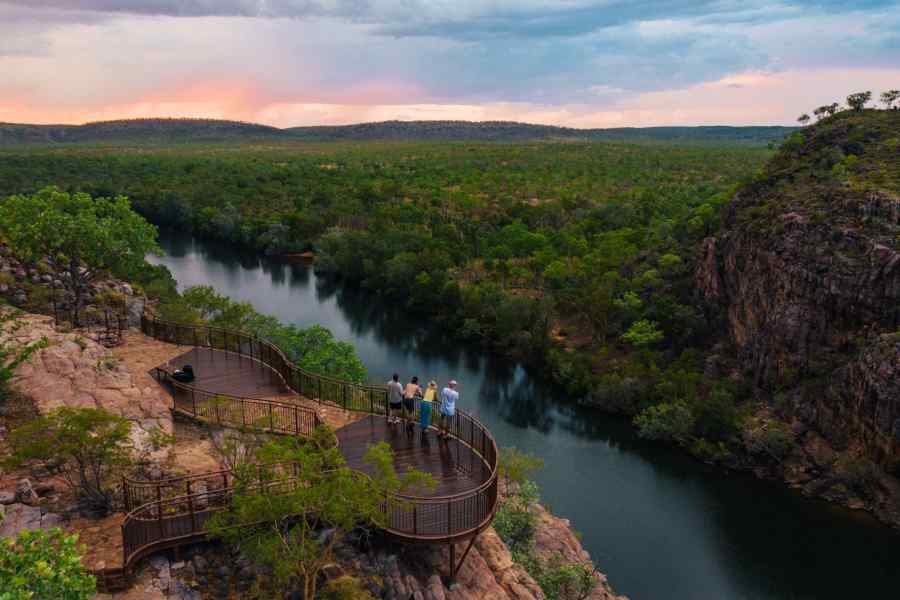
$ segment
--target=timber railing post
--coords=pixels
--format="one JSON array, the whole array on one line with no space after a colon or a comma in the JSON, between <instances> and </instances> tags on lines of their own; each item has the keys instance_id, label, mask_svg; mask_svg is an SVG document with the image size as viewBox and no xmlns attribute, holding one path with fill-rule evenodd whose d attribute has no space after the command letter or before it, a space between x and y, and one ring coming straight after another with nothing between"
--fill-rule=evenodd
<instances>
[{"instance_id":1,"label":"timber railing post","mask_svg":"<svg viewBox=\"0 0 900 600\"><path fill-rule=\"evenodd\" d=\"M191 518L191 523L192 533L198 530L195 511L191 487L191 481L188 479L186 483L186 488L188 500L189 509Z\"/></svg>"},{"instance_id":2,"label":"timber railing post","mask_svg":"<svg viewBox=\"0 0 900 600\"><path fill-rule=\"evenodd\" d=\"M164 538L163 527L163 517L162 510L163 512L161 493L161 486L157 484L156 488L157 494L157 518L159 538L160 540Z\"/></svg>"}]
</instances>

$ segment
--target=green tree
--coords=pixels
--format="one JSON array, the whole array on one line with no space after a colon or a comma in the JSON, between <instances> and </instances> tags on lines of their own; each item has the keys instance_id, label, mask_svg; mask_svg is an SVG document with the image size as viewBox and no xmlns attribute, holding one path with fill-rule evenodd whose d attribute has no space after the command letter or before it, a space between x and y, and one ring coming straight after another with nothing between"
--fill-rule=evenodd
<instances>
[{"instance_id":1,"label":"green tree","mask_svg":"<svg viewBox=\"0 0 900 600\"><path fill-rule=\"evenodd\" d=\"M653 345L665 338L663 332L658 329L656 322L642 319L635 321L621 337L622 340L638 348L645 348Z\"/></svg>"},{"instance_id":2,"label":"green tree","mask_svg":"<svg viewBox=\"0 0 900 600\"><path fill-rule=\"evenodd\" d=\"M690 407L682 401L675 401L670 403L663 403L646 409L635 417L633 421L638 430L639 436L646 439L668 441L684 442L690 437L694 426L694 419Z\"/></svg>"},{"instance_id":3,"label":"green tree","mask_svg":"<svg viewBox=\"0 0 900 600\"><path fill-rule=\"evenodd\" d=\"M102 275L110 272L124 274L139 270L144 264L145 255L150 252L160 252L156 242L157 229L133 211L127 198L121 196L114 198L94 198L84 193L70 194L48 186L32 196L14 195L0 203L0 232L6 237L14 251L22 258L31 261L45 259L56 272L64 286L73 295L76 324L90 283Z\"/></svg>"},{"instance_id":4,"label":"green tree","mask_svg":"<svg viewBox=\"0 0 900 600\"><path fill-rule=\"evenodd\" d=\"M864 92L860 92L849 95L846 100L849 107L855 111L862 111L867 103L871 100L872 95L872 91L866 91Z\"/></svg>"},{"instance_id":5,"label":"green tree","mask_svg":"<svg viewBox=\"0 0 900 600\"><path fill-rule=\"evenodd\" d=\"M890 110L894 108L894 103L900 100L900 90L888 90L890 91L883 92L880 97L881 102L884 104L887 110ZM897 108L900 108L899 104Z\"/></svg>"},{"instance_id":6,"label":"green tree","mask_svg":"<svg viewBox=\"0 0 900 600\"><path fill-rule=\"evenodd\" d=\"M810 119L810 117L808 114L804 113L805 114L800 115L797 120L801 125L802 126L804 126L809 123Z\"/></svg>"},{"instance_id":7,"label":"green tree","mask_svg":"<svg viewBox=\"0 0 900 600\"><path fill-rule=\"evenodd\" d=\"M538 584L548 600L583 600L589 596L597 584L596 569L592 563L568 562L558 552L545 560L532 555L525 563L526 569Z\"/></svg>"},{"instance_id":8,"label":"green tree","mask_svg":"<svg viewBox=\"0 0 900 600\"><path fill-rule=\"evenodd\" d=\"M511 484L518 487L528 480L538 471L543 468L544 464L542 459L526 452L524 452L515 447L502 447L500 450L499 461L499 474L504 480L507 494L509 493Z\"/></svg>"},{"instance_id":9,"label":"green tree","mask_svg":"<svg viewBox=\"0 0 900 600\"><path fill-rule=\"evenodd\" d=\"M297 438L279 438L260 448L256 454L257 464L247 463L238 465L234 471L235 489L228 506L209 520L206 526L210 535L234 545L256 562L272 569L276 589L282 589L295 577L302 583L303 598L315 598L321 569L334 561L334 548L351 530L360 525L381 527L385 522L384 502L391 494L434 484L429 476L413 470L398 476L394 468L393 455L389 446L383 442L370 447L365 456L372 475L366 476L347 467L330 431L321 427L310 441ZM292 464L292 469L280 470L258 466L286 462Z\"/></svg>"},{"instance_id":10,"label":"green tree","mask_svg":"<svg viewBox=\"0 0 900 600\"><path fill-rule=\"evenodd\" d=\"M96 593L96 579L88 573L80 560L85 548L77 546L77 535L66 535L58 528L47 530L22 530L15 539L7 538L0 539L0 600L86 600Z\"/></svg>"},{"instance_id":11,"label":"green tree","mask_svg":"<svg viewBox=\"0 0 900 600\"><path fill-rule=\"evenodd\" d=\"M102 510L110 510L114 507L115 493L114 486L118 481L117 475L133 463L133 447L130 436L131 424L128 420L101 409L62 407L46 415L40 416L11 432L9 441L12 452L6 463L14 467L33 460L62 460L61 473L70 488L93 507Z\"/></svg>"}]
</instances>

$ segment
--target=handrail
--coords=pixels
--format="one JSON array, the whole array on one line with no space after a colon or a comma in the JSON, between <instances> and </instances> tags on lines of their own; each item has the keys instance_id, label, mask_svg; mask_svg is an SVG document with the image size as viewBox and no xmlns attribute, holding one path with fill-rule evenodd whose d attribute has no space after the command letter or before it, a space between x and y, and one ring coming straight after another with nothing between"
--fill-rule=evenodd
<instances>
[{"instance_id":1,"label":"handrail","mask_svg":"<svg viewBox=\"0 0 900 600\"><path fill-rule=\"evenodd\" d=\"M496 510L498 495L498 454L496 442L486 427L476 418L461 410L449 419L449 433L461 444L469 448L489 470L487 479L474 489L439 497L424 497L401 493L395 494L400 503L385 507L387 520L386 530L397 537L415 540L453 540L464 539L480 531L490 523ZM287 387L302 396L318 402L332 404L350 411L386 416L389 409L386 389L382 386L359 384L311 373L295 365L272 343L242 332L203 325L187 325L160 320L145 314L141 319L141 331L148 336L168 342L233 352L260 362L276 372ZM300 408L316 416L314 422L318 425L318 415L311 409L298 405L265 399L240 397L203 390L172 380L166 370L157 368L153 373L182 394L174 394L176 409L193 417L225 424L238 424L235 420L223 419L222 411L209 412L204 402L214 397L224 398L233 404L237 401L246 414L246 405L267 406L270 432L303 435L305 430L295 421L294 427L282 427L284 419L276 422L275 409L293 411L294 419L299 419ZM127 527L138 521L130 517L136 510L156 508L159 540L144 546L147 551L161 544L188 537L200 535L203 529L194 511L189 530L178 530L164 538L163 509L173 505L171 499L163 499L157 490L157 499L131 510L123 523L125 547L135 549L132 554L126 553L126 566L144 552L133 544L141 540L127 538ZM183 502L201 501L228 492L228 485L223 488L185 496ZM232 407L224 410L226 418L234 414ZM143 538L146 531L140 530L135 537ZM198 474L196 478L205 478L210 474ZM413 417L417 415L419 407L415 405ZM221 470L212 475L223 476Z\"/></svg>"}]
</instances>

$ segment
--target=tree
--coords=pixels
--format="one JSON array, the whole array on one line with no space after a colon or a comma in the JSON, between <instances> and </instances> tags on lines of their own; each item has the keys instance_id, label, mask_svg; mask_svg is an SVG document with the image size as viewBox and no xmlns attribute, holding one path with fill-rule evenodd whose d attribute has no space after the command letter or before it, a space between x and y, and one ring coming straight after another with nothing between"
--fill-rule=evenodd
<instances>
[{"instance_id":1,"label":"tree","mask_svg":"<svg viewBox=\"0 0 900 600\"><path fill-rule=\"evenodd\" d=\"M836 114L836 113L840 111L840 107L839 103L833 103L825 107L827 112L828 116L832 116Z\"/></svg>"},{"instance_id":2,"label":"tree","mask_svg":"<svg viewBox=\"0 0 900 600\"><path fill-rule=\"evenodd\" d=\"M895 108L894 103L900 100L900 90L890 90L882 93L880 98L881 102L885 105L886 109L890 110ZM900 109L900 104L896 108Z\"/></svg>"},{"instance_id":3,"label":"tree","mask_svg":"<svg viewBox=\"0 0 900 600\"><path fill-rule=\"evenodd\" d=\"M385 525L384 499L407 489L433 485L430 476L413 470L399 476L394 469L390 446L383 442L370 447L365 456L372 476L366 476L347 467L330 431L321 427L310 440L290 437L276 439L258 450L255 457L258 462L238 465L234 471L235 487L228 506L209 520L206 526L211 536L235 545L255 562L272 569L275 587L282 589L293 577L301 580L304 598L315 598L319 576L323 568L334 561L334 548L352 530L359 525L380 527ZM278 469L262 466L289 462L291 469Z\"/></svg>"},{"instance_id":4,"label":"tree","mask_svg":"<svg viewBox=\"0 0 900 600\"><path fill-rule=\"evenodd\" d=\"M94 596L96 589L95 578L89 574L80 560L85 548L77 546L78 535L65 535L59 527L48 530L21 530L15 539L7 538L0 539L0 600L86 600Z\"/></svg>"},{"instance_id":5,"label":"tree","mask_svg":"<svg viewBox=\"0 0 900 600\"><path fill-rule=\"evenodd\" d=\"M694 424L694 418L689 406L684 402L676 400L670 403L664 403L648 408L636 416L633 421L634 425L638 428L638 435L644 439L684 442L688 439L693 430Z\"/></svg>"},{"instance_id":6,"label":"tree","mask_svg":"<svg viewBox=\"0 0 900 600\"><path fill-rule=\"evenodd\" d=\"M808 114L804 113L805 114L800 115L797 120L802 126L804 126L810 121L810 117Z\"/></svg>"},{"instance_id":7,"label":"tree","mask_svg":"<svg viewBox=\"0 0 900 600\"><path fill-rule=\"evenodd\" d=\"M822 119L829 115L830 106L820 106L813 111L813 113L816 117L818 121Z\"/></svg>"},{"instance_id":8,"label":"tree","mask_svg":"<svg viewBox=\"0 0 900 600\"><path fill-rule=\"evenodd\" d=\"M510 490L510 484L514 484L518 486L530 479L533 474L543 468L545 462L540 458L522 451L515 447L502 447L500 450L499 463L499 474L504 480L507 494Z\"/></svg>"},{"instance_id":9,"label":"tree","mask_svg":"<svg viewBox=\"0 0 900 600\"><path fill-rule=\"evenodd\" d=\"M665 335L658 328L656 322L643 319L633 322L627 332L622 335L621 339L636 347L642 348L650 346L662 340Z\"/></svg>"},{"instance_id":10,"label":"tree","mask_svg":"<svg viewBox=\"0 0 900 600\"><path fill-rule=\"evenodd\" d=\"M848 105L851 108L856 111L862 111L867 103L871 100L872 94L870 90L849 95L846 100Z\"/></svg>"},{"instance_id":11,"label":"tree","mask_svg":"<svg viewBox=\"0 0 900 600\"><path fill-rule=\"evenodd\" d=\"M10 436L11 457L5 462L14 467L33 460L62 460L61 472L68 486L94 508L106 511L114 507L116 475L132 464L131 423L126 419L101 409L62 407L46 415L40 416L13 431Z\"/></svg>"},{"instance_id":12,"label":"tree","mask_svg":"<svg viewBox=\"0 0 900 600\"><path fill-rule=\"evenodd\" d=\"M8 392L7 387L17 367L27 360L36 351L47 346L48 342L46 336L37 342L23 343L15 340L15 333L23 324L18 319L21 312L0 307L0 403L4 400Z\"/></svg>"},{"instance_id":13,"label":"tree","mask_svg":"<svg viewBox=\"0 0 900 600\"><path fill-rule=\"evenodd\" d=\"M147 253L160 251L156 243L157 229L132 210L129 201L123 196L112 198L94 198L84 193L69 194L54 187L46 187L33 196L13 195L0 204L0 231L8 240L12 248L21 258L31 261L46 259L74 300L75 322L80 325L79 314L91 283L103 274L111 272L126 273L135 271L143 265Z\"/></svg>"}]
</instances>

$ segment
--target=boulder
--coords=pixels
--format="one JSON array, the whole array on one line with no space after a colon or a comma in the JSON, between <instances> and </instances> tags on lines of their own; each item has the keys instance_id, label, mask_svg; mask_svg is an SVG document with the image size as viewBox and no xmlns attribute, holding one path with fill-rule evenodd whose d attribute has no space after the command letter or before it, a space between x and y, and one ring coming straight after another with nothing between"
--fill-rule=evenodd
<instances>
[{"instance_id":1,"label":"boulder","mask_svg":"<svg viewBox=\"0 0 900 600\"><path fill-rule=\"evenodd\" d=\"M37 492L34 489L30 480L26 478L18 481L15 490L15 501L24 504L35 504L39 499Z\"/></svg>"}]
</instances>

